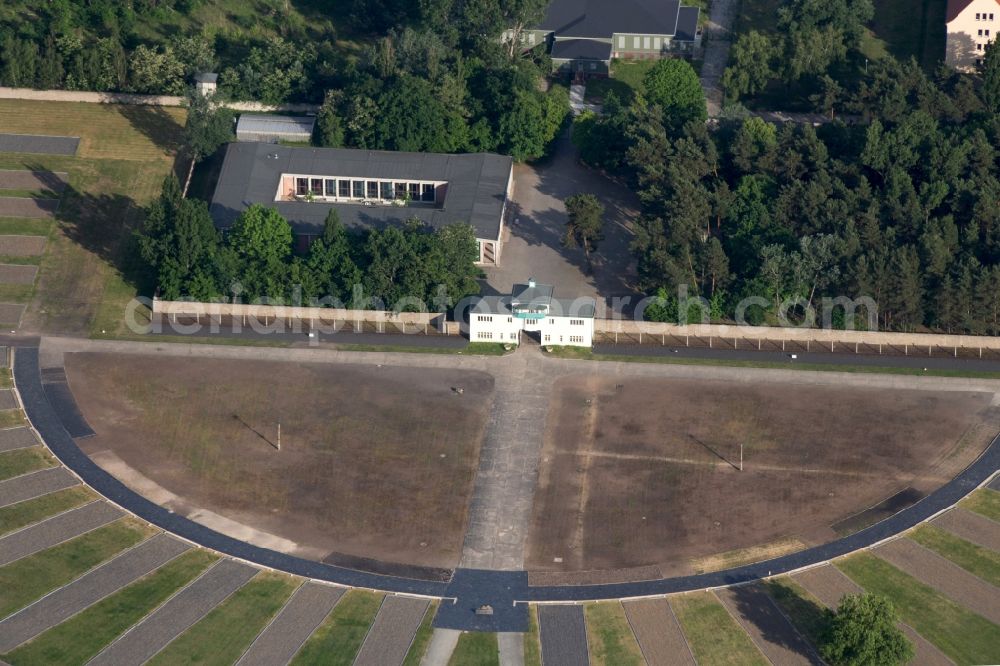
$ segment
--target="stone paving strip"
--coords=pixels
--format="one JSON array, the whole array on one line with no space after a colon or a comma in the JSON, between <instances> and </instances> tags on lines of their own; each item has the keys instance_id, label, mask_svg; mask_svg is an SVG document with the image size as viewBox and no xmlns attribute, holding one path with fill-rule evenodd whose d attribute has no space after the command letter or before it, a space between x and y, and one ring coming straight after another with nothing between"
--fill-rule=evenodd
<instances>
[{"instance_id":1,"label":"stone paving strip","mask_svg":"<svg viewBox=\"0 0 1000 666\"><path fill-rule=\"evenodd\" d=\"M455 650L462 631L453 629L436 628L433 632L426 652L420 663L423 666L449 666L452 655Z\"/></svg>"},{"instance_id":2,"label":"stone paving strip","mask_svg":"<svg viewBox=\"0 0 1000 666\"><path fill-rule=\"evenodd\" d=\"M29 285L33 285L38 270L38 266L27 264L0 264L0 283L6 284Z\"/></svg>"},{"instance_id":3,"label":"stone paving strip","mask_svg":"<svg viewBox=\"0 0 1000 666\"><path fill-rule=\"evenodd\" d=\"M982 616L996 624L1000 624L1000 589L988 583L934 552L907 538L898 538L874 549L874 554L913 576L964 607Z\"/></svg>"},{"instance_id":4,"label":"stone paving strip","mask_svg":"<svg viewBox=\"0 0 1000 666\"><path fill-rule=\"evenodd\" d=\"M3 507L77 485L80 483L79 479L71 473L64 467L52 467L8 479L0 482L0 507Z\"/></svg>"},{"instance_id":5,"label":"stone paving strip","mask_svg":"<svg viewBox=\"0 0 1000 666\"><path fill-rule=\"evenodd\" d=\"M109 561L4 620L0 624L0 654L9 652L19 645L31 639L163 565L191 548L188 544L165 533L160 533Z\"/></svg>"},{"instance_id":6,"label":"stone paving strip","mask_svg":"<svg viewBox=\"0 0 1000 666\"><path fill-rule=\"evenodd\" d=\"M88 663L92 666L139 666L152 657L252 578L258 570L250 566L231 560L222 560L110 645Z\"/></svg>"},{"instance_id":7,"label":"stone paving strip","mask_svg":"<svg viewBox=\"0 0 1000 666\"><path fill-rule=\"evenodd\" d=\"M429 600L395 596L386 596L372 626L354 662L354 666L400 666L404 660L418 628L429 605Z\"/></svg>"},{"instance_id":8,"label":"stone paving strip","mask_svg":"<svg viewBox=\"0 0 1000 666\"><path fill-rule=\"evenodd\" d=\"M37 190L46 190L56 192L61 192L66 188L68 181L68 174L64 172L18 170L0 170L0 189L32 191Z\"/></svg>"},{"instance_id":9,"label":"stone paving strip","mask_svg":"<svg viewBox=\"0 0 1000 666\"><path fill-rule=\"evenodd\" d=\"M793 575L792 578L828 608L836 609L843 596L862 593L865 591L834 566L828 564L809 569ZM914 659L911 663L923 666L947 666L955 664L933 644L918 634L908 625L900 623L899 627L908 637L914 648Z\"/></svg>"},{"instance_id":10,"label":"stone paving strip","mask_svg":"<svg viewBox=\"0 0 1000 666\"><path fill-rule=\"evenodd\" d=\"M931 524L949 532L956 536L991 550L1000 552L1000 523L981 515L956 506L952 509L933 520Z\"/></svg>"},{"instance_id":11,"label":"stone paving strip","mask_svg":"<svg viewBox=\"0 0 1000 666\"><path fill-rule=\"evenodd\" d=\"M499 662L500 666L524 666L524 651L525 647L524 642L525 634L517 632L499 632L497 635L498 642Z\"/></svg>"},{"instance_id":12,"label":"stone paving strip","mask_svg":"<svg viewBox=\"0 0 1000 666\"><path fill-rule=\"evenodd\" d=\"M304 583L293 595L272 621L261 633L238 662L239 666L272 666L289 663L308 638L329 614L344 593L344 589L316 583Z\"/></svg>"},{"instance_id":13,"label":"stone paving strip","mask_svg":"<svg viewBox=\"0 0 1000 666\"><path fill-rule=\"evenodd\" d=\"M0 217L11 217L35 219L52 218L59 205L59 199L47 199L27 197L0 197Z\"/></svg>"},{"instance_id":14,"label":"stone paving strip","mask_svg":"<svg viewBox=\"0 0 1000 666\"><path fill-rule=\"evenodd\" d=\"M37 446L39 443L33 432L28 427L16 427L14 428L0 429L0 452L10 451L12 450Z\"/></svg>"},{"instance_id":15,"label":"stone paving strip","mask_svg":"<svg viewBox=\"0 0 1000 666\"><path fill-rule=\"evenodd\" d=\"M67 511L12 533L0 539L0 567L76 537L110 523L124 515L123 511L105 501L95 501L80 507Z\"/></svg>"},{"instance_id":16,"label":"stone paving strip","mask_svg":"<svg viewBox=\"0 0 1000 666\"><path fill-rule=\"evenodd\" d=\"M0 303L0 325L7 326L19 326L26 306L23 304Z\"/></svg>"},{"instance_id":17,"label":"stone paving strip","mask_svg":"<svg viewBox=\"0 0 1000 666\"><path fill-rule=\"evenodd\" d=\"M18 408L19 405L13 391L10 389L0 389L0 410L6 410Z\"/></svg>"},{"instance_id":18,"label":"stone paving strip","mask_svg":"<svg viewBox=\"0 0 1000 666\"><path fill-rule=\"evenodd\" d=\"M6 133L0 135L0 153L4 152L53 155L75 155L80 141L80 137L51 136Z\"/></svg>"},{"instance_id":19,"label":"stone paving strip","mask_svg":"<svg viewBox=\"0 0 1000 666\"><path fill-rule=\"evenodd\" d=\"M622 602L626 615L646 661L649 666L676 666L684 665L695 666L696 662L681 628L667 600L663 599Z\"/></svg>"},{"instance_id":20,"label":"stone paving strip","mask_svg":"<svg viewBox=\"0 0 1000 666\"><path fill-rule=\"evenodd\" d=\"M823 663L811 647L795 629L766 592L757 585L744 585L715 591L716 596L748 634L767 659L776 666L796 666L804 664L818 665Z\"/></svg>"},{"instance_id":21,"label":"stone paving strip","mask_svg":"<svg viewBox=\"0 0 1000 666\"><path fill-rule=\"evenodd\" d=\"M542 660L544 666L581 666L589 663L589 651L583 607L579 605L540 605L538 609L538 614Z\"/></svg>"},{"instance_id":22,"label":"stone paving strip","mask_svg":"<svg viewBox=\"0 0 1000 666\"><path fill-rule=\"evenodd\" d=\"M47 236L29 235L0 235L0 256L26 257L35 256L39 256L43 254L47 241Z\"/></svg>"}]
</instances>

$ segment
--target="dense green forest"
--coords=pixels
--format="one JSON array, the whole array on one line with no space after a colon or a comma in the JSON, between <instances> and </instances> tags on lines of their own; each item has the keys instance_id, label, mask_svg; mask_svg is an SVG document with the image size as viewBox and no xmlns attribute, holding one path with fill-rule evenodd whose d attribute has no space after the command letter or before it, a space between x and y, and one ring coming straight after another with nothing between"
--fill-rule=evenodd
<instances>
[{"instance_id":1,"label":"dense green forest","mask_svg":"<svg viewBox=\"0 0 1000 666\"><path fill-rule=\"evenodd\" d=\"M568 113L568 92L560 85L543 92L539 87L539 75L548 73L549 65L541 49L531 58L516 57L500 40L503 30L530 25L541 18L547 0L250 0L246 2L231 0L52 0L42 3L13 0L0 9L0 84L9 86L146 93L182 94L198 71L218 71L221 96L274 104L298 101L323 103L319 140L325 145L425 151L500 151L521 160L542 156Z\"/></svg>"},{"instance_id":2,"label":"dense green forest","mask_svg":"<svg viewBox=\"0 0 1000 666\"><path fill-rule=\"evenodd\" d=\"M963 76L942 67L929 76L914 62L900 62L890 57L869 63L867 75L848 66L868 0L797 0L787 3L780 16L789 40L769 58L741 54L741 45L756 37L740 37L725 81L739 90L733 96L753 94L779 75L795 86L824 91L816 102L831 114L843 109L861 116L856 123L833 122L817 128L807 124L788 124L779 128L734 108L713 130L698 119L678 126L676 113L664 114L663 106L638 97L629 106L609 99L603 116L581 116L574 133L584 161L628 179L642 198L635 245L643 291L663 294L666 302L652 311L653 318L676 320L678 285L710 301L713 319L730 319L741 299L755 295L770 304L754 306L745 314L755 323L774 322L780 301L798 299L800 313L827 297L871 297L877 302L880 328L1000 333L1000 48L989 50L982 73Z\"/></svg>"},{"instance_id":3,"label":"dense green forest","mask_svg":"<svg viewBox=\"0 0 1000 666\"><path fill-rule=\"evenodd\" d=\"M161 197L150 207L144 225L134 240L140 280L166 300L189 298L201 301L232 300L235 296L243 302L295 303L366 309L419 309L423 307L445 312L466 296L478 293L478 248L471 226L455 224L433 232L417 219L403 226L359 231L344 228L334 210L328 216L322 236L312 243L305 255L293 253L293 233L289 224L276 210L254 205L243 212L223 239L219 236L204 201L182 198L176 177L166 179Z\"/></svg>"}]
</instances>

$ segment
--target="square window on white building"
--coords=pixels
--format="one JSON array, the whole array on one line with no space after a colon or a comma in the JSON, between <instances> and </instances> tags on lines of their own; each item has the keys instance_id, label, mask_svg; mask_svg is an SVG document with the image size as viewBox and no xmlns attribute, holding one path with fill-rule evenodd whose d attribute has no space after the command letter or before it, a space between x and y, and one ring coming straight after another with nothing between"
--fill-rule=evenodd
<instances>
[{"instance_id":1,"label":"square window on white building","mask_svg":"<svg viewBox=\"0 0 1000 666\"><path fill-rule=\"evenodd\" d=\"M637 36L633 38L633 48L637 49L641 48L641 38Z\"/></svg>"},{"instance_id":2,"label":"square window on white building","mask_svg":"<svg viewBox=\"0 0 1000 666\"><path fill-rule=\"evenodd\" d=\"M647 36L643 38L643 48L647 50L651 49L651 38Z\"/></svg>"},{"instance_id":3,"label":"square window on white building","mask_svg":"<svg viewBox=\"0 0 1000 666\"><path fill-rule=\"evenodd\" d=\"M661 39L658 37L654 37L653 40L653 49L659 51L661 48Z\"/></svg>"},{"instance_id":4,"label":"square window on white building","mask_svg":"<svg viewBox=\"0 0 1000 666\"><path fill-rule=\"evenodd\" d=\"M625 36L619 36L618 39L618 45L619 49L625 49L626 45L626 40Z\"/></svg>"}]
</instances>

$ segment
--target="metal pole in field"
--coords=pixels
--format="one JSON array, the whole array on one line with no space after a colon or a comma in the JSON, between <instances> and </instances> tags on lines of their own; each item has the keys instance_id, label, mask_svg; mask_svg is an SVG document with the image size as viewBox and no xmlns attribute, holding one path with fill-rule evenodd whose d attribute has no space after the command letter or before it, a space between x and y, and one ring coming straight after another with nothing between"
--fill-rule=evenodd
<instances>
[{"instance_id":1,"label":"metal pole in field","mask_svg":"<svg viewBox=\"0 0 1000 666\"><path fill-rule=\"evenodd\" d=\"M742 442L740 444L740 471L743 471L743 450L744 446Z\"/></svg>"},{"instance_id":2,"label":"metal pole in field","mask_svg":"<svg viewBox=\"0 0 1000 666\"><path fill-rule=\"evenodd\" d=\"M281 426L280 422L278 422L277 429L277 450L280 451L281 449Z\"/></svg>"}]
</instances>

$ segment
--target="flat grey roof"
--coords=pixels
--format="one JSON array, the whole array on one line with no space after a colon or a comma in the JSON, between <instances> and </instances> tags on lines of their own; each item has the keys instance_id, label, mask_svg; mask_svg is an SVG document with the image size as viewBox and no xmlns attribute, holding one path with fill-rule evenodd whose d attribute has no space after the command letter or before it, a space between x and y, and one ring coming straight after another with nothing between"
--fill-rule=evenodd
<instances>
[{"instance_id":1,"label":"flat grey roof","mask_svg":"<svg viewBox=\"0 0 1000 666\"><path fill-rule=\"evenodd\" d=\"M538 27L542 30L552 31L558 36L589 38L610 38L616 33L673 36L676 31L680 0L552 0L548 8L546 17Z\"/></svg>"},{"instance_id":2,"label":"flat grey roof","mask_svg":"<svg viewBox=\"0 0 1000 666\"><path fill-rule=\"evenodd\" d=\"M498 240L508 184L513 164L511 157L488 153L455 155L323 148L292 147L253 142L229 143L210 209L216 226L223 228L230 227L239 214L252 204L260 204L277 209L289 222L297 234L320 234L329 211L336 208L342 222L349 228L381 228L400 224L416 216L434 229L457 223L471 224L478 238ZM294 201L274 202L282 173L318 176L443 181L448 183L443 206L365 206L356 204Z\"/></svg>"},{"instance_id":3,"label":"flat grey roof","mask_svg":"<svg viewBox=\"0 0 1000 666\"><path fill-rule=\"evenodd\" d=\"M553 316L567 316L583 318L594 318L596 311L596 300L586 297L581 297L576 299L560 298L551 299L549 313ZM504 296L492 295L479 297L470 308L470 314L484 314L512 316L511 296Z\"/></svg>"},{"instance_id":4,"label":"flat grey roof","mask_svg":"<svg viewBox=\"0 0 1000 666\"><path fill-rule=\"evenodd\" d=\"M552 299L554 291L554 286L535 283L533 284L519 283L513 285L511 296L512 301L519 304L532 303L547 305Z\"/></svg>"},{"instance_id":5,"label":"flat grey roof","mask_svg":"<svg viewBox=\"0 0 1000 666\"><path fill-rule=\"evenodd\" d=\"M552 46L551 57L557 60L564 59L568 60L583 59L589 59L605 61L610 61L612 47L611 43L587 39L556 39Z\"/></svg>"},{"instance_id":6,"label":"flat grey roof","mask_svg":"<svg viewBox=\"0 0 1000 666\"><path fill-rule=\"evenodd\" d=\"M310 117L252 114L240 114L237 126L237 134L244 132L281 135L281 134L298 135L307 135L311 136L316 118Z\"/></svg>"},{"instance_id":7,"label":"flat grey roof","mask_svg":"<svg viewBox=\"0 0 1000 666\"><path fill-rule=\"evenodd\" d=\"M674 39L678 41L694 41L696 37L700 8L696 7L692 7L682 6L679 11L676 33Z\"/></svg>"}]
</instances>

